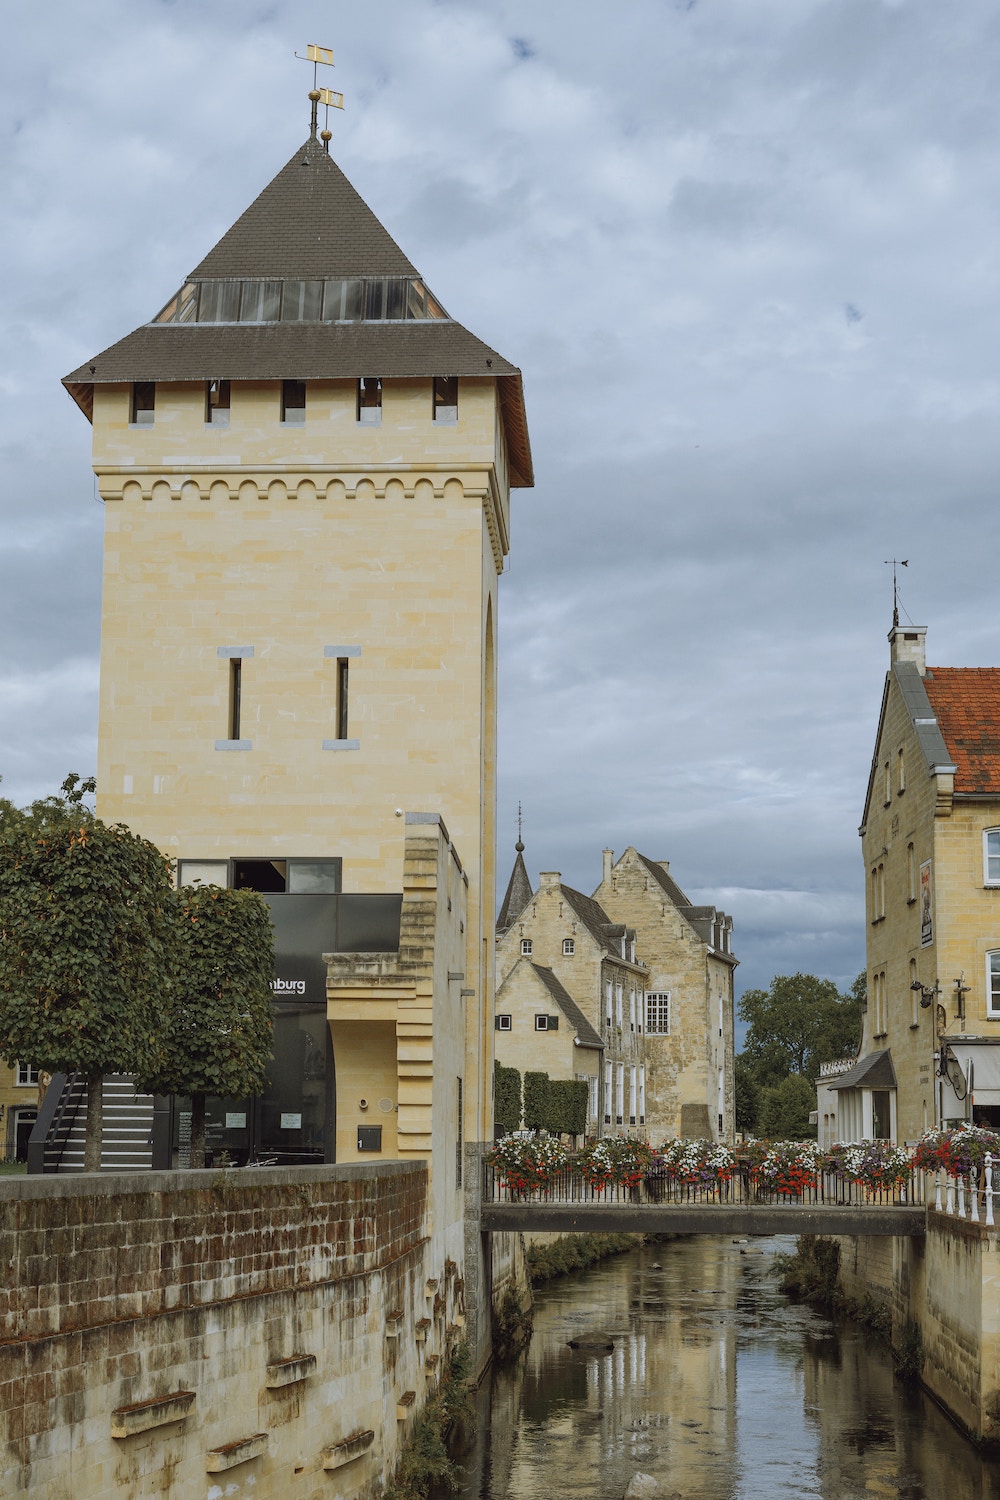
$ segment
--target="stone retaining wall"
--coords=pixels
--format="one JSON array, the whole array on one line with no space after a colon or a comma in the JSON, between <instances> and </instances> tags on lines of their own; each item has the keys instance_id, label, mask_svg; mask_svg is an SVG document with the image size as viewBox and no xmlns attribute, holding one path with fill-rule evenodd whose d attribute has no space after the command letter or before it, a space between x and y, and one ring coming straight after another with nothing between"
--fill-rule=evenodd
<instances>
[{"instance_id":1,"label":"stone retaining wall","mask_svg":"<svg viewBox=\"0 0 1000 1500\"><path fill-rule=\"evenodd\" d=\"M465 1322L460 1225L454 1248L445 1236L426 1239L427 1171L422 1163L355 1166L13 1179L0 1183L0 1493L63 1500L131 1500L153 1496L298 1500L371 1494L396 1457Z\"/></svg>"},{"instance_id":2,"label":"stone retaining wall","mask_svg":"<svg viewBox=\"0 0 1000 1500\"><path fill-rule=\"evenodd\" d=\"M840 1284L846 1295L860 1302L867 1295L884 1304L891 1313L893 1346L898 1349L914 1327L919 1332L923 1353L922 1380L926 1387L977 1442L1000 1445L1000 1235L998 1231L928 1209L926 1237L904 1239L842 1238Z\"/></svg>"}]
</instances>

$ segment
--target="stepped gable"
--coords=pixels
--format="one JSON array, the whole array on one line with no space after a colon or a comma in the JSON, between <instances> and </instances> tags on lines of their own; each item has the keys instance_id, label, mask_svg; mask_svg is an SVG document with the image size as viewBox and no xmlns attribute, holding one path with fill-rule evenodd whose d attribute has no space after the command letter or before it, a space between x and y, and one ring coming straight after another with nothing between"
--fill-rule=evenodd
<instances>
[{"instance_id":1,"label":"stepped gable","mask_svg":"<svg viewBox=\"0 0 1000 1500\"><path fill-rule=\"evenodd\" d=\"M504 898L496 921L496 933L500 937L510 928L527 906L534 894L523 859L524 844L519 839L516 845L516 858Z\"/></svg>"},{"instance_id":2,"label":"stepped gable","mask_svg":"<svg viewBox=\"0 0 1000 1500\"><path fill-rule=\"evenodd\" d=\"M1000 794L1000 668L928 668L923 679L923 685L955 768L955 794L970 793Z\"/></svg>"},{"instance_id":3,"label":"stepped gable","mask_svg":"<svg viewBox=\"0 0 1000 1500\"><path fill-rule=\"evenodd\" d=\"M497 380L513 488L533 485L533 471L520 371L500 354L450 317L419 277L418 272L320 143L310 138L188 276L184 287L149 321L65 376L63 384L91 420L94 384L234 380L472 377ZM191 314L170 310L200 285L217 290L244 282L271 283L373 282L388 279L417 287L426 314L321 319L319 315L293 320L262 312L258 321L205 317L202 303L190 302Z\"/></svg>"},{"instance_id":4,"label":"stepped gable","mask_svg":"<svg viewBox=\"0 0 1000 1500\"><path fill-rule=\"evenodd\" d=\"M564 1015L567 1021L574 1030L581 1045L604 1051L604 1044L601 1037L551 969L537 964L532 964L532 968Z\"/></svg>"}]
</instances>

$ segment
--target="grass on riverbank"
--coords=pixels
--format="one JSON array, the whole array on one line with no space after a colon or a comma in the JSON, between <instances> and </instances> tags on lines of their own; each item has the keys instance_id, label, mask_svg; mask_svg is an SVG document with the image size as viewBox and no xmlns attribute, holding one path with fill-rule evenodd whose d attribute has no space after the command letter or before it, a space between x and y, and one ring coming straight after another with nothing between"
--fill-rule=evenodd
<instances>
[{"instance_id":1,"label":"grass on riverbank","mask_svg":"<svg viewBox=\"0 0 1000 1500\"><path fill-rule=\"evenodd\" d=\"M898 1375L905 1380L918 1379L924 1362L919 1328L912 1323L904 1330L898 1348L892 1345L892 1313L886 1303L867 1293L859 1300L846 1296L840 1284L840 1246L835 1240L809 1235L799 1237L795 1253L775 1256L774 1266L779 1278L780 1289L794 1300L800 1300L823 1309L832 1315L847 1318L867 1328L886 1344L892 1354Z\"/></svg>"},{"instance_id":2,"label":"grass on riverbank","mask_svg":"<svg viewBox=\"0 0 1000 1500\"><path fill-rule=\"evenodd\" d=\"M526 1262L531 1283L535 1287L547 1281L593 1265L606 1258L632 1250L642 1242L640 1237L633 1234L571 1234L549 1244L530 1246L526 1251Z\"/></svg>"},{"instance_id":3,"label":"grass on riverbank","mask_svg":"<svg viewBox=\"0 0 1000 1500\"><path fill-rule=\"evenodd\" d=\"M417 1418L411 1435L394 1476L383 1492L383 1500L425 1500L432 1491L457 1489L462 1477L462 1469L448 1453L448 1439L458 1429L467 1435L475 1426L475 1409L469 1387L471 1356L467 1345L463 1343L455 1348L440 1387Z\"/></svg>"}]
</instances>

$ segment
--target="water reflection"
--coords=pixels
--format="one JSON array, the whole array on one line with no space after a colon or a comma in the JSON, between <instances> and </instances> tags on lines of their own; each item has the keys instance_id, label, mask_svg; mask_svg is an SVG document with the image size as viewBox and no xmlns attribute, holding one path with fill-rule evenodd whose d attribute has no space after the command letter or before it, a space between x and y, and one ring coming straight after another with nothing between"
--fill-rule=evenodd
<instances>
[{"instance_id":1,"label":"water reflection","mask_svg":"<svg viewBox=\"0 0 1000 1500\"><path fill-rule=\"evenodd\" d=\"M694 1500L864 1500L880 1495L905 1500L1000 1500L1000 1460L981 1458L924 1393L901 1387L884 1352L858 1328L835 1325L809 1309L788 1304L767 1273L774 1251L791 1247L791 1240L740 1243L696 1237L641 1249L572 1278L551 1284L538 1294L533 1342L517 1369L497 1373L482 1397L477 1448L470 1456L462 1500L620 1500L630 1476L640 1470L658 1478L663 1496ZM598 1329L614 1336L614 1351L571 1350L569 1338Z\"/></svg>"}]
</instances>

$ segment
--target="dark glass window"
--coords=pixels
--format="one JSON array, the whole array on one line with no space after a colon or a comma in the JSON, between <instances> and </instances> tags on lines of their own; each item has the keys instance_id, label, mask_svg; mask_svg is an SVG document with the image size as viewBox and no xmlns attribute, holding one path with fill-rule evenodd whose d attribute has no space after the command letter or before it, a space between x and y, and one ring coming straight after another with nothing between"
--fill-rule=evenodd
<instances>
[{"instance_id":1,"label":"dark glass window","mask_svg":"<svg viewBox=\"0 0 1000 1500\"><path fill-rule=\"evenodd\" d=\"M135 382L132 387L130 421L134 425L152 426L154 422L155 408L155 392L156 388L154 382Z\"/></svg>"},{"instance_id":2,"label":"dark glass window","mask_svg":"<svg viewBox=\"0 0 1000 1500\"><path fill-rule=\"evenodd\" d=\"M297 380L284 380L282 384L282 394L281 417L282 422L288 424L304 424L306 415L306 382Z\"/></svg>"},{"instance_id":3,"label":"dark glass window","mask_svg":"<svg viewBox=\"0 0 1000 1500\"><path fill-rule=\"evenodd\" d=\"M249 889L267 893L272 892L284 892L287 888L287 860L235 859L233 863L233 887L237 889Z\"/></svg>"},{"instance_id":4,"label":"dark glass window","mask_svg":"<svg viewBox=\"0 0 1000 1500\"><path fill-rule=\"evenodd\" d=\"M458 377L436 377L433 382L433 418L435 422L446 424L456 424L458 419Z\"/></svg>"},{"instance_id":5,"label":"dark glass window","mask_svg":"<svg viewBox=\"0 0 1000 1500\"><path fill-rule=\"evenodd\" d=\"M230 382L226 380L215 380L207 382L206 391L206 422L213 425L227 426L229 422L230 402Z\"/></svg>"}]
</instances>

